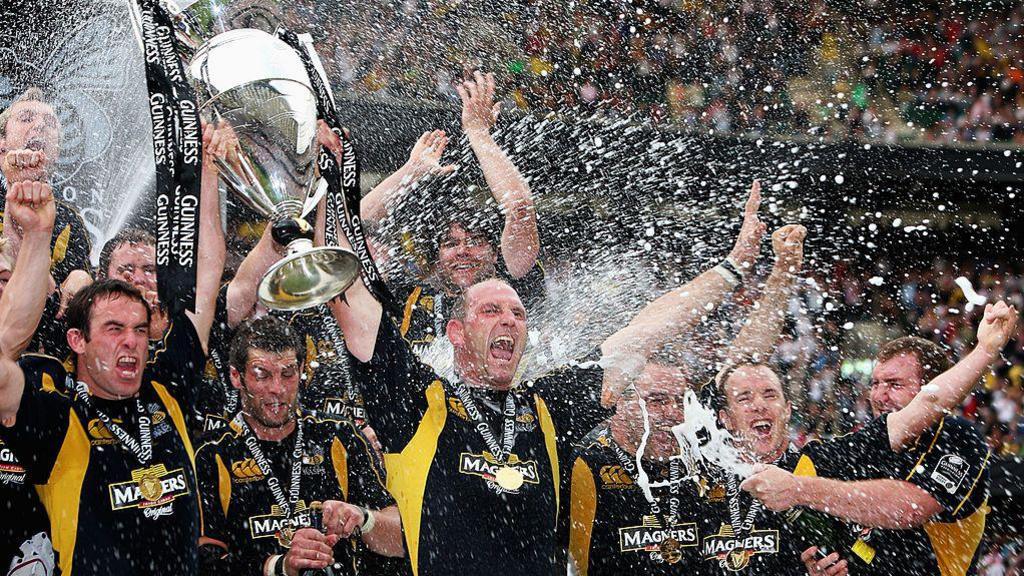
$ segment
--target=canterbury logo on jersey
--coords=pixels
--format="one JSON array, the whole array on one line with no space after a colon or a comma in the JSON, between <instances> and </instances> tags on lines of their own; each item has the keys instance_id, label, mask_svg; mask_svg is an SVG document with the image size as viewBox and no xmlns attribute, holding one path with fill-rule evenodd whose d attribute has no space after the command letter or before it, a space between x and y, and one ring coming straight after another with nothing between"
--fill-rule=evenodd
<instances>
[{"instance_id":1,"label":"canterbury logo on jersey","mask_svg":"<svg viewBox=\"0 0 1024 576\"><path fill-rule=\"evenodd\" d=\"M674 540L681 547L688 547L697 546L699 542L696 523L678 523L667 529L661 528L656 520L652 522L645 516L644 525L619 528L620 552L651 551L658 550L660 544L667 539Z\"/></svg>"},{"instance_id":2,"label":"canterbury logo on jersey","mask_svg":"<svg viewBox=\"0 0 1024 576\"><path fill-rule=\"evenodd\" d=\"M249 518L250 533L253 539L278 537L283 528L297 529L312 525L311 512L306 503L300 499L296 506L296 511L290 521L285 518L278 504L272 505L269 514L253 516Z\"/></svg>"},{"instance_id":3,"label":"canterbury logo on jersey","mask_svg":"<svg viewBox=\"0 0 1024 576\"><path fill-rule=\"evenodd\" d=\"M741 538L736 536L731 525L722 523L718 534L705 537L703 541L702 552L705 560L717 560L721 567L730 571L740 571L747 567L752 557L761 554L773 554L779 551L779 535L777 530L759 530L755 528L747 535Z\"/></svg>"},{"instance_id":4,"label":"canterbury logo on jersey","mask_svg":"<svg viewBox=\"0 0 1024 576\"><path fill-rule=\"evenodd\" d=\"M496 472L503 466L496 463L493 457L488 451L482 454L463 453L460 455L459 472L463 474L479 476L488 480L494 480ZM513 454L508 458L508 465L523 474L524 483L539 484L540 480L536 461L521 461L517 455Z\"/></svg>"},{"instance_id":5,"label":"canterbury logo on jersey","mask_svg":"<svg viewBox=\"0 0 1024 576\"><path fill-rule=\"evenodd\" d=\"M181 468L169 471L162 465L157 465L149 468L132 471L132 480L109 485L109 491L112 510L120 510L130 508L148 508L165 505L180 497L190 493L185 471Z\"/></svg>"},{"instance_id":6,"label":"canterbury logo on jersey","mask_svg":"<svg viewBox=\"0 0 1024 576\"><path fill-rule=\"evenodd\" d=\"M231 471L234 482L242 483L255 481L263 479L265 475L253 458L248 458L240 461L235 461L231 463Z\"/></svg>"},{"instance_id":7,"label":"canterbury logo on jersey","mask_svg":"<svg viewBox=\"0 0 1024 576\"><path fill-rule=\"evenodd\" d=\"M92 445L106 445L118 443L114 436L108 429L104 423L98 419L91 419L88 424L88 431ZM113 419L114 424L122 425L123 421L117 418Z\"/></svg>"},{"instance_id":8,"label":"canterbury logo on jersey","mask_svg":"<svg viewBox=\"0 0 1024 576\"><path fill-rule=\"evenodd\" d=\"M601 479L603 489L615 489L632 488L634 483L629 474L624 470L622 465L608 465L600 467L599 475Z\"/></svg>"}]
</instances>

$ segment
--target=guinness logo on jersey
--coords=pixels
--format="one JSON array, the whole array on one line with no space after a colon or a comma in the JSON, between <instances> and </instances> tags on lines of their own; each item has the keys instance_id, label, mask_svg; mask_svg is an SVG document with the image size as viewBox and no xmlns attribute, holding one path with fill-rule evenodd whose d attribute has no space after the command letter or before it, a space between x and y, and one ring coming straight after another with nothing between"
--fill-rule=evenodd
<instances>
[{"instance_id":1,"label":"guinness logo on jersey","mask_svg":"<svg viewBox=\"0 0 1024 576\"><path fill-rule=\"evenodd\" d=\"M678 562L681 558L678 548L699 546L699 541L696 523L677 523L668 528L662 528L655 516L644 516L642 525L629 527L619 528L620 544L620 552L650 552L652 559L669 563Z\"/></svg>"},{"instance_id":2,"label":"guinness logo on jersey","mask_svg":"<svg viewBox=\"0 0 1024 576\"><path fill-rule=\"evenodd\" d=\"M599 473L602 482L601 489L628 489L633 487L634 483L629 474L625 471L621 465L616 464L614 465L606 465L601 467Z\"/></svg>"},{"instance_id":3,"label":"guinness logo on jersey","mask_svg":"<svg viewBox=\"0 0 1024 576\"><path fill-rule=\"evenodd\" d=\"M722 523L718 534L704 537L702 550L705 560L717 560L721 567L730 571L740 571L747 567L751 559L758 554L773 554L778 552L779 546L779 536L777 530L764 530L752 529L749 534L741 538L736 536L731 525Z\"/></svg>"},{"instance_id":4,"label":"guinness logo on jersey","mask_svg":"<svg viewBox=\"0 0 1024 576\"><path fill-rule=\"evenodd\" d=\"M240 461L233 461L230 466L231 470L233 483L246 483L261 480L266 476L253 458L247 458Z\"/></svg>"},{"instance_id":5,"label":"guinness logo on jersey","mask_svg":"<svg viewBox=\"0 0 1024 576\"><path fill-rule=\"evenodd\" d=\"M0 441L0 484L23 484L26 477L26 471L20 464L12 451Z\"/></svg>"},{"instance_id":6,"label":"guinness logo on jersey","mask_svg":"<svg viewBox=\"0 0 1024 576\"><path fill-rule=\"evenodd\" d=\"M502 465L498 464L490 453L485 451L483 454L461 453L459 463L459 473L478 476L490 481L495 481L495 476ZM523 475L523 482L531 484L539 484L540 480L536 461L521 461L517 455L511 454L508 460L508 466L517 470Z\"/></svg>"},{"instance_id":7,"label":"guinness logo on jersey","mask_svg":"<svg viewBox=\"0 0 1024 576\"><path fill-rule=\"evenodd\" d=\"M109 491L112 510L119 510L131 508L147 509L167 505L177 498L190 493L186 475L184 468L168 471L164 465L160 464L147 468L139 469L132 471L132 480L109 485Z\"/></svg>"},{"instance_id":8,"label":"guinness logo on jersey","mask_svg":"<svg viewBox=\"0 0 1024 576\"><path fill-rule=\"evenodd\" d=\"M296 505L295 512L290 520L285 517L280 507L276 504L272 505L269 514L249 517L250 534L253 539L270 538L277 538L280 545L286 548L290 547L289 535L298 529L312 526L311 508L301 499Z\"/></svg>"}]
</instances>

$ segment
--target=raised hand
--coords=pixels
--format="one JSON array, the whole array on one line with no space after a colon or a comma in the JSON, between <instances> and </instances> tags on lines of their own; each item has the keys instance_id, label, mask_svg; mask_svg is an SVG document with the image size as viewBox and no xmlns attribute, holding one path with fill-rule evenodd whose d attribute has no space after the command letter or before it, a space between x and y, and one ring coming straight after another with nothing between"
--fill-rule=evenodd
<instances>
[{"instance_id":1,"label":"raised hand","mask_svg":"<svg viewBox=\"0 0 1024 576\"><path fill-rule=\"evenodd\" d=\"M998 355L1014 332L1019 312L1012 306L1008 306L1003 300L993 304L987 304L985 309L984 316L978 328L977 334L979 347L984 349L989 354L993 356Z\"/></svg>"},{"instance_id":2,"label":"raised hand","mask_svg":"<svg viewBox=\"0 0 1024 576\"><path fill-rule=\"evenodd\" d=\"M758 218L758 212L761 201L761 189L760 182L755 180L751 187L749 196L744 209L744 219L735 245L729 256L743 273L751 270L758 255L761 241L766 230L766 225Z\"/></svg>"},{"instance_id":3,"label":"raised hand","mask_svg":"<svg viewBox=\"0 0 1024 576\"><path fill-rule=\"evenodd\" d=\"M807 231L803 225L790 224L779 228L772 235L772 245L776 260L776 266L787 272L794 273L798 272L802 266L803 256L803 244Z\"/></svg>"},{"instance_id":4,"label":"raised hand","mask_svg":"<svg viewBox=\"0 0 1024 576\"><path fill-rule=\"evenodd\" d=\"M49 161L44 151L27 149L11 150L5 153L0 162L0 167L10 183L25 181L47 181L49 176Z\"/></svg>"},{"instance_id":5,"label":"raised hand","mask_svg":"<svg viewBox=\"0 0 1024 576\"><path fill-rule=\"evenodd\" d=\"M444 130L435 130L428 132L424 132L416 142L405 165L410 171L411 175L414 180L427 176L448 174L456 169L456 165L442 165L440 161L449 140Z\"/></svg>"},{"instance_id":6,"label":"raised hand","mask_svg":"<svg viewBox=\"0 0 1024 576\"><path fill-rule=\"evenodd\" d=\"M56 214L55 205L51 186L45 182L25 180L12 183L6 197L7 203L7 209L13 222L22 234L40 233L51 234L53 228Z\"/></svg>"},{"instance_id":7,"label":"raised hand","mask_svg":"<svg viewBox=\"0 0 1024 576\"><path fill-rule=\"evenodd\" d=\"M501 103L494 104L495 81L493 73L483 74L476 71L473 80L467 80L455 87L463 103L462 114L462 128L471 137L482 134L487 134L494 125L500 113Z\"/></svg>"}]
</instances>

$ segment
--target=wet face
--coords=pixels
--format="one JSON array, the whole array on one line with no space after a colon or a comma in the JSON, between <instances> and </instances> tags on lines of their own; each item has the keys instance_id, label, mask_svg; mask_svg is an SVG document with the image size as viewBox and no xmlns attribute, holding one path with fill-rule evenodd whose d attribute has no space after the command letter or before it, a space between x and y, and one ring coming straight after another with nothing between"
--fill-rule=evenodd
<instances>
[{"instance_id":1,"label":"wet face","mask_svg":"<svg viewBox=\"0 0 1024 576\"><path fill-rule=\"evenodd\" d=\"M68 331L68 343L77 356L78 377L88 384L93 394L105 399L119 399L133 396L138 392L148 356L148 335L149 321L145 304L124 294L112 294L96 299L92 305L88 333L73 329Z\"/></svg>"},{"instance_id":2,"label":"wet face","mask_svg":"<svg viewBox=\"0 0 1024 576\"><path fill-rule=\"evenodd\" d=\"M873 414L876 418L882 414L895 412L906 406L917 394L920 390L922 385L922 370L914 354L900 354L876 365L872 373L869 398Z\"/></svg>"},{"instance_id":3,"label":"wet face","mask_svg":"<svg viewBox=\"0 0 1024 576\"><path fill-rule=\"evenodd\" d=\"M112 251L107 273L108 278L122 280L138 288L144 295L157 292L157 273L155 253L155 247L149 244L137 243L125 243L118 246Z\"/></svg>"},{"instance_id":4,"label":"wet face","mask_svg":"<svg viewBox=\"0 0 1024 576\"><path fill-rule=\"evenodd\" d=\"M684 421L684 401L687 384L684 371L677 367L649 362L635 382L634 389L627 389L619 399L613 419L613 426L625 432L631 445L638 446L644 433L644 417L640 406L639 397L643 398L649 417L651 432L645 447L644 457L664 460L679 452L679 447L671 429Z\"/></svg>"},{"instance_id":5,"label":"wet face","mask_svg":"<svg viewBox=\"0 0 1024 576\"><path fill-rule=\"evenodd\" d=\"M290 349L280 352L269 352L258 349L249 349L244 375L234 367L230 368L233 386L242 391L242 410L262 426L270 428L278 428L286 425L294 419L298 405L298 391L300 382L301 368L296 359L295 351Z\"/></svg>"},{"instance_id":6,"label":"wet face","mask_svg":"<svg viewBox=\"0 0 1024 576\"><path fill-rule=\"evenodd\" d=\"M470 384L504 389L511 385L526 345L526 311L517 293L505 283L497 280L490 280L471 286L465 293L465 318L451 320L448 326L448 336L454 346L456 369L460 376Z\"/></svg>"},{"instance_id":7,"label":"wet face","mask_svg":"<svg viewBox=\"0 0 1024 576\"><path fill-rule=\"evenodd\" d=\"M789 441L788 432L791 408L783 393L781 381L771 369L762 365L747 365L736 369L729 377L724 385L726 408L719 413L722 421L741 447L748 451L758 462L771 463L785 451Z\"/></svg>"},{"instance_id":8,"label":"wet face","mask_svg":"<svg viewBox=\"0 0 1024 576\"><path fill-rule=\"evenodd\" d=\"M469 233L461 225L453 224L439 246L438 261L438 272L443 282L449 286L463 289L494 275L494 268L496 261L495 251L485 236L477 233Z\"/></svg>"},{"instance_id":9,"label":"wet face","mask_svg":"<svg viewBox=\"0 0 1024 576\"><path fill-rule=\"evenodd\" d=\"M4 157L8 151L28 149L44 152L50 166L54 165L59 155L61 131L60 123L52 107L45 102L28 100L15 103L11 109L4 136L0 140L0 161L4 172L9 171ZM45 171L49 173L48 166Z\"/></svg>"}]
</instances>

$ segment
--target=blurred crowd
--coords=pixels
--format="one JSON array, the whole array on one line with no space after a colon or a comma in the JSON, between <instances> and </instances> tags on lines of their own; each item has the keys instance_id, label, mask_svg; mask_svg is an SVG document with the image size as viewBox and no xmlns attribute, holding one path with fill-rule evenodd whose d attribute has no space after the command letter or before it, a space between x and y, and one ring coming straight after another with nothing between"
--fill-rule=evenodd
<instances>
[{"instance_id":1,"label":"blurred crowd","mask_svg":"<svg viewBox=\"0 0 1024 576\"><path fill-rule=\"evenodd\" d=\"M484 7L474 2L376 2L348 9L320 32L336 83L355 94L438 100L455 99L452 83L477 66L498 71L506 93L518 108L628 117L716 133L785 135L898 142L1024 142L1024 72L1022 68L1024 6L991 5L969 14L952 6L863 7L835 8L820 0L796 3L791 0L686 2L513 2Z\"/></svg>"}]
</instances>

